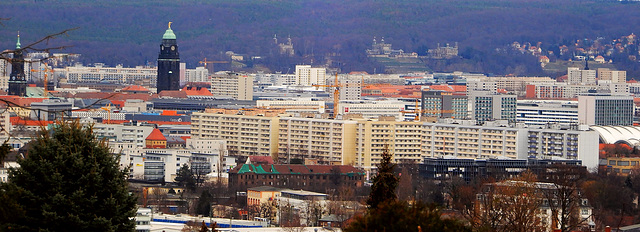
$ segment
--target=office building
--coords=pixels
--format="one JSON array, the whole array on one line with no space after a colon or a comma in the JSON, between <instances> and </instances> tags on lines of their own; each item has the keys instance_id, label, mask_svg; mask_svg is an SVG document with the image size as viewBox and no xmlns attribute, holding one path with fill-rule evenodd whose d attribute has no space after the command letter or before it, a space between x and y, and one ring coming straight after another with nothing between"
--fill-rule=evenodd
<instances>
[{"instance_id":1,"label":"office building","mask_svg":"<svg viewBox=\"0 0 640 232\"><path fill-rule=\"evenodd\" d=\"M171 28L171 23L170 21L168 28L163 36L162 42L160 46L160 52L158 57L157 82L157 94L165 90L180 90L180 61L177 42L176 41L176 36Z\"/></svg>"},{"instance_id":2,"label":"office building","mask_svg":"<svg viewBox=\"0 0 640 232\"><path fill-rule=\"evenodd\" d=\"M611 125L615 125L628 126L633 124L634 106L633 97L629 96L622 96L602 95L590 94L592 95L578 96L578 121L580 124L604 126Z\"/></svg>"}]
</instances>

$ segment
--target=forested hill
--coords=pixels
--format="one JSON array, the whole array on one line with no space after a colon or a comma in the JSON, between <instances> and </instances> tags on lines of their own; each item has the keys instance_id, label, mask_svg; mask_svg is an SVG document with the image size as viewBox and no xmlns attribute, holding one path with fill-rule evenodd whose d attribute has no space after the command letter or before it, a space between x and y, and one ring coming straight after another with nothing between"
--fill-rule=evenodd
<instances>
[{"instance_id":1,"label":"forested hill","mask_svg":"<svg viewBox=\"0 0 640 232\"><path fill-rule=\"evenodd\" d=\"M56 43L74 45L65 52L82 53L84 63L102 62L112 65L119 63L129 66L140 65L147 61L155 63L162 35L170 20L178 39L181 57L191 67L205 57L215 57L227 51L254 56L262 56L274 71L282 71L290 63L309 63L313 59L320 64L327 54L338 55L332 59L341 65L344 71L373 69L364 53L375 36L393 44L393 48L421 54L439 44L458 42L462 50L468 47L481 51L490 51L515 41L542 42L543 46L552 46L563 41L596 37L615 38L632 33L640 34L640 4L624 4L613 1L562 0L322 0L85 0L10 0L0 2L0 18L12 18L0 25L0 51L15 47L15 33L20 30L23 45L48 34L75 27L80 28ZM290 59L277 58L277 52L272 39L275 33L283 43L290 34L296 50L295 57Z\"/></svg>"}]
</instances>

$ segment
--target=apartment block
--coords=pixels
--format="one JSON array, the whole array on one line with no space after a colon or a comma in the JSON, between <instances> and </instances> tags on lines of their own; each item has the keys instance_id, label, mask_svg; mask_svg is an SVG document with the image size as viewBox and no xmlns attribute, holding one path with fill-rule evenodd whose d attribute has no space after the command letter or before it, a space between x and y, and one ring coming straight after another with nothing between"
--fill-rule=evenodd
<instances>
[{"instance_id":1,"label":"apartment block","mask_svg":"<svg viewBox=\"0 0 640 232\"><path fill-rule=\"evenodd\" d=\"M355 165L367 169L371 169L381 161L383 151L387 148L393 155L393 161L397 163L418 163L422 162L421 146L422 122L401 122L393 120L359 120L356 129L356 148Z\"/></svg>"},{"instance_id":2,"label":"apartment block","mask_svg":"<svg viewBox=\"0 0 640 232\"><path fill-rule=\"evenodd\" d=\"M296 65L295 76L296 74L296 85L308 86L315 85L324 85L327 77L326 74L326 68L314 68L310 65Z\"/></svg>"},{"instance_id":3,"label":"apartment block","mask_svg":"<svg viewBox=\"0 0 640 232\"><path fill-rule=\"evenodd\" d=\"M542 129L529 129L527 132L527 144L526 146L528 158L545 159L552 159L556 158L569 159L577 159L582 160L583 165L591 169L597 167L598 163L598 154L599 134L594 131L583 130L573 131L564 130Z\"/></svg>"},{"instance_id":4,"label":"apartment block","mask_svg":"<svg viewBox=\"0 0 640 232\"><path fill-rule=\"evenodd\" d=\"M539 126L554 124L562 124L566 125L578 123L578 101L546 100L517 100L517 109L516 118L517 122L524 123L527 125L541 125Z\"/></svg>"},{"instance_id":5,"label":"apartment block","mask_svg":"<svg viewBox=\"0 0 640 232\"><path fill-rule=\"evenodd\" d=\"M208 83L210 82L208 70L204 67L197 67L194 69L185 69L184 81L185 83L192 82L204 82ZM181 70L183 70L182 67Z\"/></svg>"},{"instance_id":6,"label":"apartment block","mask_svg":"<svg viewBox=\"0 0 640 232\"><path fill-rule=\"evenodd\" d=\"M339 98L341 101L350 100L361 100L361 96L363 84L362 83L363 79L359 77L355 76L347 75L340 75L338 78L338 84L340 85L339 90ZM327 85L334 85L335 79L331 77L327 77L326 82ZM333 92L334 88L327 87L326 90L328 92Z\"/></svg>"},{"instance_id":7,"label":"apartment block","mask_svg":"<svg viewBox=\"0 0 640 232\"><path fill-rule=\"evenodd\" d=\"M296 158L315 159L319 164L352 165L355 159L355 154L356 136L355 131L356 121L305 118L283 117L279 119L277 147L278 147L278 154L277 158L284 161Z\"/></svg>"},{"instance_id":8,"label":"apartment block","mask_svg":"<svg viewBox=\"0 0 640 232\"><path fill-rule=\"evenodd\" d=\"M582 70L576 67L569 67L567 72L568 78L568 82L569 84L590 85L595 85L596 83L596 79L597 71L595 70Z\"/></svg>"},{"instance_id":9,"label":"apartment block","mask_svg":"<svg viewBox=\"0 0 640 232\"><path fill-rule=\"evenodd\" d=\"M361 114L363 118L368 119L377 118L381 116L391 116L395 118L395 120L402 120L403 118L402 111L405 111L406 102L398 101L341 101L339 107L339 114L343 115L346 114Z\"/></svg>"},{"instance_id":10,"label":"apartment block","mask_svg":"<svg viewBox=\"0 0 640 232\"><path fill-rule=\"evenodd\" d=\"M421 116L424 117L447 118L463 119L468 117L468 103L467 96L461 95L457 95L449 92L439 91L421 91Z\"/></svg>"},{"instance_id":11,"label":"apartment block","mask_svg":"<svg viewBox=\"0 0 640 232\"><path fill-rule=\"evenodd\" d=\"M613 83L626 83L626 71L614 71L607 68L598 68L597 71L598 82L603 81L610 81Z\"/></svg>"},{"instance_id":12,"label":"apartment block","mask_svg":"<svg viewBox=\"0 0 640 232\"><path fill-rule=\"evenodd\" d=\"M135 68L126 68L121 65L117 65L116 67L105 67L104 64L96 63L93 67L88 67L78 64L60 69L55 69L56 75L61 75L69 83L76 83L91 82L95 83L100 82L106 82L120 84L134 84L146 86L151 86L155 87L157 79L157 67L136 66Z\"/></svg>"},{"instance_id":13,"label":"apartment block","mask_svg":"<svg viewBox=\"0 0 640 232\"><path fill-rule=\"evenodd\" d=\"M214 109L208 109L204 112L194 112L191 116L191 134L193 138L208 139L221 139L227 141L227 146L229 151L229 155L247 157L252 155L256 155L277 157L278 153L278 141L279 125L278 114L284 112L265 111L243 112L230 110Z\"/></svg>"},{"instance_id":14,"label":"apartment block","mask_svg":"<svg viewBox=\"0 0 640 232\"><path fill-rule=\"evenodd\" d=\"M288 112L295 112L325 113L325 102L316 100L311 98L299 98L297 99L288 99L266 100L257 100L255 105L259 108L270 109L282 109Z\"/></svg>"},{"instance_id":15,"label":"apartment block","mask_svg":"<svg viewBox=\"0 0 640 232\"><path fill-rule=\"evenodd\" d=\"M435 157L442 158L447 157L470 158L474 159L478 158L483 159L503 157L511 159L517 158L519 151L518 141L523 141L523 135L521 129L504 127L493 127L453 124L431 123L424 123L422 126L422 153L423 157Z\"/></svg>"},{"instance_id":16,"label":"apartment block","mask_svg":"<svg viewBox=\"0 0 640 232\"><path fill-rule=\"evenodd\" d=\"M210 91L214 97L218 97L227 98L238 100L253 100L253 77L248 75L238 73L228 72L218 72L211 76L211 87Z\"/></svg>"},{"instance_id":17,"label":"apartment block","mask_svg":"<svg viewBox=\"0 0 640 232\"><path fill-rule=\"evenodd\" d=\"M516 113L517 97L514 95L504 95L496 94L484 91L469 93L469 109L471 114L471 118L480 123L487 121L500 120L507 120L513 122L516 120Z\"/></svg>"}]
</instances>

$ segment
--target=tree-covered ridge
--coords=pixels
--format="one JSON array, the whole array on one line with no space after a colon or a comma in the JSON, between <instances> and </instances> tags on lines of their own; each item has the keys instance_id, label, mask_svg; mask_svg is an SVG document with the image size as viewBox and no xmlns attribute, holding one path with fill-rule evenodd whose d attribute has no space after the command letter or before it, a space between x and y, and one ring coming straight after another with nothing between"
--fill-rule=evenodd
<instances>
[{"instance_id":1,"label":"tree-covered ridge","mask_svg":"<svg viewBox=\"0 0 640 232\"><path fill-rule=\"evenodd\" d=\"M274 49L272 38L275 33L282 39L291 34L296 51L295 63L310 63L310 56L314 56L315 64L323 63L328 54L339 54L331 59L342 64L345 71L373 69L362 54L370 46L372 36L383 37L397 49L421 53L437 44L458 42L462 48L470 47L486 52L514 41L540 41L546 44L555 44L561 41L597 36L616 37L640 31L639 25L632 23L640 20L639 10L640 4L623 4L613 1L563 0L556 1L534 0L489 0L485 1L457 0L450 1L438 0L427 1L411 0L388 1L338 0L249 0L233 1L229 0L209 1L197 0L165 1L78 1L6 1L0 4L0 15L12 18L0 32L0 47L10 47L14 42L16 31L20 30L26 40L77 26L82 28L68 37L67 43L76 45L68 51L82 54L87 62L104 62L111 65L120 63L130 66L156 60L159 41L168 21L172 21L179 42L182 58L191 68L204 57L212 57L230 50L238 53L273 58ZM276 71L286 71L286 67L270 67Z\"/></svg>"}]
</instances>

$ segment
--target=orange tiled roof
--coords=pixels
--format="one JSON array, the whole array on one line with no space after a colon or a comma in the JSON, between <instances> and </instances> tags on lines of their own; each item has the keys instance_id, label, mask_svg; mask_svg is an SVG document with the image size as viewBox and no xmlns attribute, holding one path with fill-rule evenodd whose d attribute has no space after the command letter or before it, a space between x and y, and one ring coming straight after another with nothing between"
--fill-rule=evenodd
<instances>
[{"instance_id":1,"label":"orange tiled roof","mask_svg":"<svg viewBox=\"0 0 640 232\"><path fill-rule=\"evenodd\" d=\"M190 87L184 87L182 91L186 93L187 96L213 96L213 95L207 88L199 87L192 87L188 86Z\"/></svg>"},{"instance_id":2,"label":"orange tiled roof","mask_svg":"<svg viewBox=\"0 0 640 232\"><path fill-rule=\"evenodd\" d=\"M161 97L165 97L180 98L187 98L187 96L186 92L182 91L176 91L167 90L163 91L158 94L160 98Z\"/></svg>"},{"instance_id":3,"label":"orange tiled roof","mask_svg":"<svg viewBox=\"0 0 640 232\"><path fill-rule=\"evenodd\" d=\"M121 91L128 92L149 92L149 89L146 88L142 86L138 85L130 85L132 86L128 86L122 89Z\"/></svg>"},{"instance_id":4,"label":"orange tiled roof","mask_svg":"<svg viewBox=\"0 0 640 232\"><path fill-rule=\"evenodd\" d=\"M147 140L161 141L165 141L167 140L165 136L156 128L154 128L154 129L146 139Z\"/></svg>"}]
</instances>

